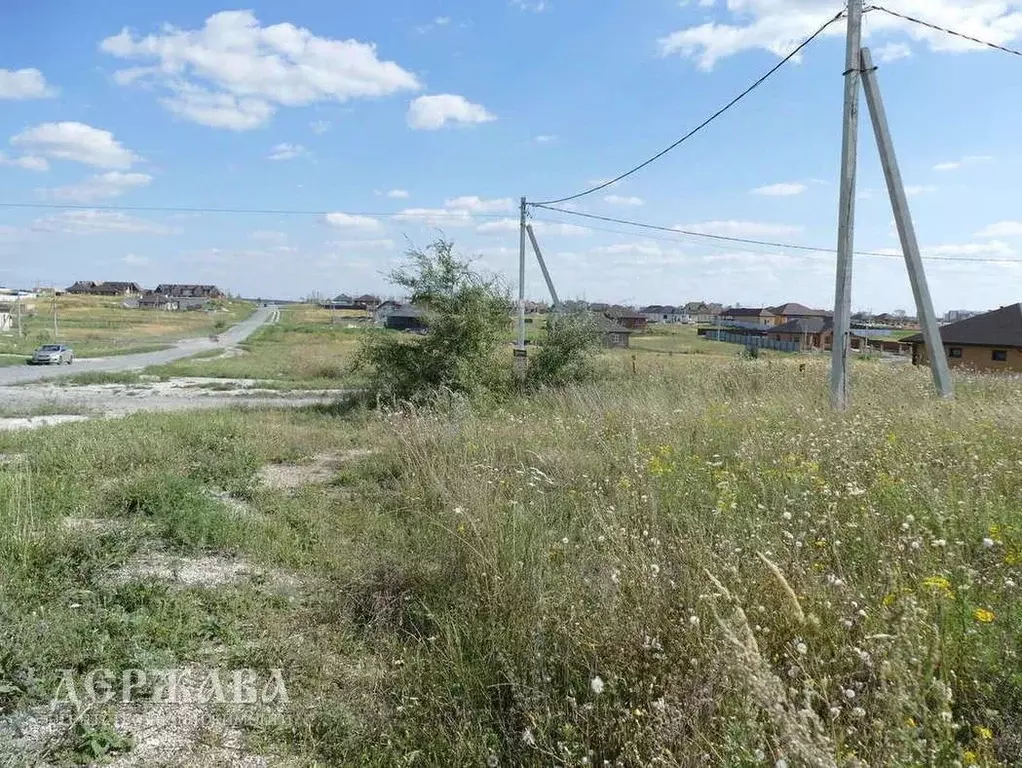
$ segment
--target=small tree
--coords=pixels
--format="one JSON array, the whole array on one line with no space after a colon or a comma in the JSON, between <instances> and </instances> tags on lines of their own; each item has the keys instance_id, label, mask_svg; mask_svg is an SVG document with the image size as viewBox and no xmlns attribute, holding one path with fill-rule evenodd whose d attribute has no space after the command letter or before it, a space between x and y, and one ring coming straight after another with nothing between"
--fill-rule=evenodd
<instances>
[{"instance_id":1,"label":"small tree","mask_svg":"<svg viewBox=\"0 0 1022 768\"><path fill-rule=\"evenodd\" d=\"M473 270L470 262L456 256L452 242L439 239L423 250L413 249L407 253L408 263L390 274L390 280L409 294L412 304L425 310L429 331L423 338L407 339L388 334L372 334L363 343L356 357L355 369L369 369L369 379L364 394L371 401L423 402L444 391L469 394L506 385L508 362L500 363L497 352L506 340L511 305L507 290L495 276L484 276Z\"/></svg>"}]
</instances>

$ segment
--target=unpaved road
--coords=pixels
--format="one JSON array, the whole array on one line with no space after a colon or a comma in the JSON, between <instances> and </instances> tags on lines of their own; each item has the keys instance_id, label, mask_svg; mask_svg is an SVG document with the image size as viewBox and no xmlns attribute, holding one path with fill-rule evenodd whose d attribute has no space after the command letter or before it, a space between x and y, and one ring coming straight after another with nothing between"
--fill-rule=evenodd
<instances>
[{"instance_id":1,"label":"unpaved road","mask_svg":"<svg viewBox=\"0 0 1022 768\"><path fill-rule=\"evenodd\" d=\"M47 379L88 372L119 372L140 370L152 365L162 365L209 350L229 347L246 339L262 325L267 322L275 322L279 317L279 309L272 307L261 307L251 317L220 334L218 342L213 342L207 337L182 340L169 349L154 352L92 359L78 359L71 366L16 366L0 367L0 386ZM12 390L0 390L0 406L9 406L13 400Z\"/></svg>"},{"instance_id":2,"label":"unpaved road","mask_svg":"<svg viewBox=\"0 0 1022 768\"><path fill-rule=\"evenodd\" d=\"M0 417L0 431L28 429L95 418L115 418L141 411L177 411L238 406L251 407L296 407L333 403L348 393L344 390L283 391L261 388L259 381L184 377L163 381L125 385L117 384L62 386L56 383L41 382L32 386L6 388L1 392L3 405L9 409L29 413L45 408L48 415Z\"/></svg>"}]
</instances>

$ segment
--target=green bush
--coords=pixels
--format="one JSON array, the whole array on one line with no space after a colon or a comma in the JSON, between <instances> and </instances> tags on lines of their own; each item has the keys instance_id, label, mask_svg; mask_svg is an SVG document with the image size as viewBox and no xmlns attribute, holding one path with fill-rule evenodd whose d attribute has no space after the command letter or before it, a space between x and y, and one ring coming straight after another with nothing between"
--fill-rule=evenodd
<instances>
[{"instance_id":1,"label":"green bush","mask_svg":"<svg viewBox=\"0 0 1022 768\"><path fill-rule=\"evenodd\" d=\"M600 332L592 316L587 313L576 312L568 314L552 316L542 343L530 359L526 375L526 386L530 389L561 386L592 379L594 375L594 355L599 344Z\"/></svg>"},{"instance_id":2,"label":"green bush","mask_svg":"<svg viewBox=\"0 0 1022 768\"><path fill-rule=\"evenodd\" d=\"M472 394L501 387L509 382L510 361L500 364L498 354L508 332L511 305L506 288L494 277L484 276L472 270L471 263L458 257L451 242L439 239L424 250L408 251L409 264L391 274L391 281L409 293L412 304L426 311L429 333L411 340L383 332L370 334L356 355L355 370L366 368L371 372L363 396L370 402L427 402L444 393Z\"/></svg>"}]
</instances>

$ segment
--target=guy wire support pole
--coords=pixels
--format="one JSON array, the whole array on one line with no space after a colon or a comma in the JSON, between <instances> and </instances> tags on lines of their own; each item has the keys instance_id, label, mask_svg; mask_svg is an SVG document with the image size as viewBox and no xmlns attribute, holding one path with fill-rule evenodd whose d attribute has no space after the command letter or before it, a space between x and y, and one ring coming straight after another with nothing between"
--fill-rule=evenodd
<instances>
[{"instance_id":1,"label":"guy wire support pole","mask_svg":"<svg viewBox=\"0 0 1022 768\"><path fill-rule=\"evenodd\" d=\"M917 239L888 123L875 68L868 48L862 48L860 57L865 98L870 115L892 207L907 268L934 381L937 392L943 398L953 397L953 389L948 364L922 262Z\"/></svg>"},{"instance_id":2,"label":"guy wire support pole","mask_svg":"<svg viewBox=\"0 0 1022 768\"><path fill-rule=\"evenodd\" d=\"M847 372L850 341L851 313L852 262L854 243L855 178L856 173L859 96L861 32L863 0L849 0L847 10L846 58L845 63L842 151L840 183L837 258L831 370L831 403L836 410L845 410L848 405L848 389Z\"/></svg>"},{"instance_id":3,"label":"guy wire support pole","mask_svg":"<svg viewBox=\"0 0 1022 768\"><path fill-rule=\"evenodd\" d=\"M518 333L516 353L516 357L524 357L526 353L525 336L525 280L526 246L526 197L522 196L520 200L520 239L518 297Z\"/></svg>"},{"instance_id":4,"label":"guy wire support pole","mask_svg":"<svg viewBox=\"0 0 1022 768\"><path fill-rule=\"evenodd\" d=\"M534 252L540 267L553 303L552 308L554 312L558 311L560 303L555 287L551 278L544 259L532 226L531 224L527 224L526 229Z\"/></svg>"}]
</instances>

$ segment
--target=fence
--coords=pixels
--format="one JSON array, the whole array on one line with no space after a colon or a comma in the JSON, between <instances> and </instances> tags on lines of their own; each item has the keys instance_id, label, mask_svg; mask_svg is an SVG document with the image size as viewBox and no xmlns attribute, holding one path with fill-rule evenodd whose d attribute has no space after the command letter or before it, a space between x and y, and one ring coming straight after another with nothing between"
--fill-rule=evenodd
<instances>
[{"instance_id":1,"label":"fence","mask_svg":"<svg viewBox=\"0 0 1022 768\"><path fill-rule=\"evenodd\" d=\"M705 338L729 343L740 344L747 347L753 347L788 352L796 352L800 349L798 342L774 340L766 336L757 336L724 331L708 330L705 334Z\"/></svg>"}]
</instances>

